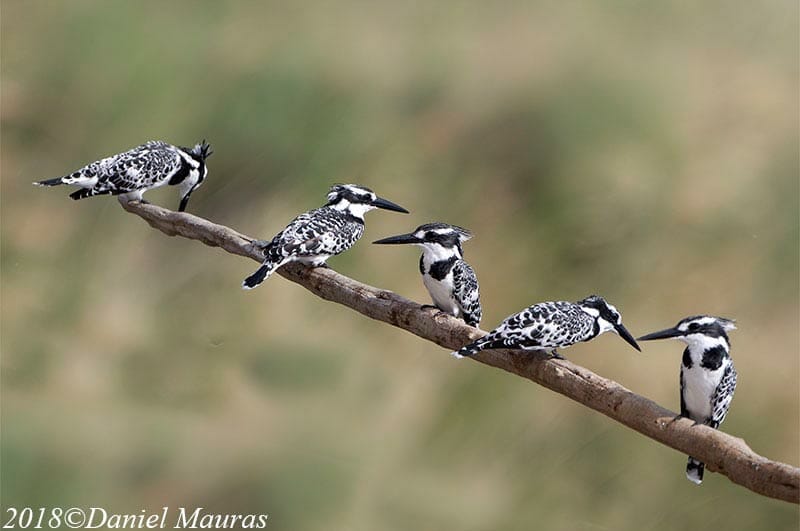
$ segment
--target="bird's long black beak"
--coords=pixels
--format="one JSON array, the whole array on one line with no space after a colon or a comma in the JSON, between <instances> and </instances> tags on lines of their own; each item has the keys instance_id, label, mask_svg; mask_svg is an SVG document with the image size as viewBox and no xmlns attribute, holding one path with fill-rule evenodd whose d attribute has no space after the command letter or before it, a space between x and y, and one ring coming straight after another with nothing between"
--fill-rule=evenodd
<instances>
[{"instance_id":1,"label":"bird's long black beak","mask_svg":"<svg viewBox=\"0 0 800 531\"><path fill-rule=\"evenodd\" d=\"M413 234L409 233L410 234L405 234L394 236L389 237L374 241L373 244L412 244L421 243L422 240L418 238Z\"/></svg>"},{"instance_id":2,"label":"bird's long black beak","mask_svg":"<svg viewBox=\"0 0 800 531\"><path fill-rule=\"evenodd\" d=\"M402 207L392 202L380 197L376 197L376 199L370 203L376 207L388 210L404 213L409 213L409 211Z\"/></svg>"},{"instance_id":3,"label":"bird's long black beak","mask_svg":"<svg viewBox=\"0 0 800 531\"><path fill-rule=\"evenodd\" d=\"M677 329L678 328L672 328L666 329L645 335L638 338L640 341L644 341L661 339L672 338L677 337L682 335L682 332Z\"/></svg>"},{"instance_id":4,"label":"bird's long black beak","mask_svg":"<svg viewBox=\"0 0 800 531\"><path fill-rule=\"evenodd\" d=\"M622 324L617 324L619 325L615 325L615 329L620 337L622 338L634 348L638 351L641 351L641 349L634 338L629 332Z\"/></svg>"}]
</instances>

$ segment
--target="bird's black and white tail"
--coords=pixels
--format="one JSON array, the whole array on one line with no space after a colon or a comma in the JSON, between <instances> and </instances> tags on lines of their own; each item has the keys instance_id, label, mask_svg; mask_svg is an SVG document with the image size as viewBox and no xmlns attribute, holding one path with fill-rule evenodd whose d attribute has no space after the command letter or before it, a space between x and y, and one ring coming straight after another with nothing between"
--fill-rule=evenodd
<instances>
[{"instance_id":1,"label":"bird's black and white tail","mask_svg":"<svg viewBox=\"0 0 800 531\"><path fill-rule=\"evenodd\" d=\"M702 483L704 470L704 463L698 461L692 457L689 457L686 468L686 475L689 480L698 485Z\"/></svg>"},{"instance_id":2,"label":"bird's black and white tail","mask_svg":"<svg viewBox=\"0 0 800 531\"><path fill-rule=\"evenodd\" d=\"M74 200L77 200L98 195L108 195L114 193L110 190L98 190L91 188L81 188L68 195Z\"/></svg>"},{"instance_id":3,"label":"bird's black and white tail","mask_svg":"<svg viewBox=\"0 0 800 531\"><path fill-rule=\"evenodd\" d=\"M279 265L269 261L264 263L251 275L246 278L242 283L242 288L246 290L253 289L265 281Z\"/></svg>"},{"instance_id":4,"label":"bird's black and white tail","mask_svg":"<svg viewBox=\"0 0 800 531\"><path fill-rule=\"evenodd\" d=\"M481 339L467 345L456 351L452 353L452 357L460 358L472 356L485 349L486 348L491 348L488 341L483 341L485 340Z\"/></svg>"},{"instance_id":5,"label":"bird's black and white tail","mask_svg":"<svg viewBox=\"0 0 800 531\"><path fill-rule=\"evenodd\" d=\"M49 179L41 181L35 182L32 184L39 186L55 186L59 185L64 184L63 179L63 177L56 177L58 178Z\"/></svg>"}]
</instances>

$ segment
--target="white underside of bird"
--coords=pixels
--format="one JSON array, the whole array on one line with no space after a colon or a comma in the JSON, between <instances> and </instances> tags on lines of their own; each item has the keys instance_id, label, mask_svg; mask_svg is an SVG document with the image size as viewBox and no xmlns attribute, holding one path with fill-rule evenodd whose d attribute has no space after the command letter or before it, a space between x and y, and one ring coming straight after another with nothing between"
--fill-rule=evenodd
<instances>
[{"instance_id":1,"label":"white underside of bird","mask_svg":"<svg viewBox=\"0 0 800 531\"><path fill-rule=\"evenodd\" d=\"M692 419L697 421L702 422L711 417L713 404L712 397L715 395L717 387L727 366L723 364L718 370L711 370L700 368L698 360L692 368L683 368L683 376L685 386L683 396L686 408Z\"/></svg>"},{"instance_id":2,"label":"white underside of bird","mask_svg":"<svg viewBox=\"0 0 800 531\"><path fill-rule=\"evenodd\" d=\"M718 369L712 370L702 366L703 353L716 347L723 346L728 351L728 344L721 338L716 338L701 336L689 342L689 353L692 363L691 367L681 366L682 375L684 384L683 397L686 409L694 421L703 422L712 417L713 409L713 399L725 371L730 363L722 363Z\"/></svg>"},{"instance_id":3,"label":"white underside of bird","mask_svg":"<svg viewBox=\"0 0 800 531\"><path fill-rule=\"evenodd\" d=\"M458 305L453 297L454 287L453 274L451 270L442 280L437 280L428 275L423 275L423 282L430 295L433 302L440 310L446 313L457 317L462 313L462 309Z\"/></svg>"}]
</instances>

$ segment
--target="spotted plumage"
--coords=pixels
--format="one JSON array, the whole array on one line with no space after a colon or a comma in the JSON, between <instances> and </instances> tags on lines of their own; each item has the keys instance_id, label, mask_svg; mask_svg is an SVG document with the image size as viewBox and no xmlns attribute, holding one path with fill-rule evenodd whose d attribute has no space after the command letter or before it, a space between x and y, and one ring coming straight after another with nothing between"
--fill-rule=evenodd
<instances>
[{"instance_id":1,"label":"spotted plumage","mask_svg":"<svg viewBox=\"0 0 800 531\"><path fill-rule=\"evenodd\" d=\"M411 233L386 238L373 242L377 244L412 244L421 247L423 251L420 257L419 268L424 284L437 308L443 312L462 319L471 326L476 326L480 321L482 313L479 298L479 286L474 270L464 259L461 244L472 237L470 232L460 227L443 223L430 223L419 226Z\"/></svg>"},{"instance_id":2,"label":"spotted plumage","mask_svg":"<svg viewBox=\"0 0 800 531\"><path fill-rule=\"evenodd\" d=\"M188 203L189 197L203 182L207 174L206 160L212 153L210 145L203 141L192 148L178 147L162 141L150 141L125 152L96 161L65 176L33 183L40 186L74 185L81 187L69 195L74 200L100 195L118 195L121 202L137 200L142 201L142 194L148 190L167 185L179 185L181 197L178 211L184 211Z\"/></svg>"},{"instance_id":3,"label":"spotted plumage","mask_svg":"<svg viewBox=\"0 0 800 531\"><path fill-rule=\"evenodd\" d=\"M453 353L457 357L471 356L483 350L502 348L546 351L559 358L556 348L567 347L577 342L588 341L607 331L613 331L639 351L639 348L634 339L623 325L620 313L601 297L594 295L574 303L564 301L539 303L507 318L498 327L482 338Z\"/></svg>"},{"instance_id":4,"label":"spotted plumage","mask_svg":"<svg viewBox=\"0 0 800 531\"><path fill-rule=\"evenodd\" d=\"M737 374L730 353L730 343L727 332L736 328L733 320L718 317L700 315L689 317L682 320L674 327L642 336L638 340L650 340L672 338L679 339L687 344L682 357L680 375L680 393L681 415L716 429L725 419L733 397L737 381ZM697 484L702 483L705 464L689 456L686 470L687 479Z\"/></svg>"},{"instance_id":5,"label":"spotted plumage","mask_svg":"<svg viewBox=\"0 0 800 531\"><path fill-rule=\"evenodd\" d=\"M327 204L322 207L299 215L282 231L275 236L271 241L257 242L264 250L264 261L259 269L243 281L243 289L252 289L259 285L279 267L287 263L296 261L313 266L321 266L330 257L341 253L350 248L364 233L364 215L367 211L378 208L407 213L408 211L398 205L379 197L369 189L362 186L349 184L333 186L329 191Z\"/></svg>"},{"instance_id":6,"label":"spotted plumage","mask_svg":"<svg viewBox=\"0 0 800 531\"><path fill-rule=\"evenodd\" d=\"M482 316L482 310L479 298L479 286L475 272L467 262L462 259L456 262L452 269L453 294L452 298L455 303L455 307L450 310L453 311L458 310L458 317L463 318L466 323L472 326L478 326Z\"/></svg>"}]
</instances>

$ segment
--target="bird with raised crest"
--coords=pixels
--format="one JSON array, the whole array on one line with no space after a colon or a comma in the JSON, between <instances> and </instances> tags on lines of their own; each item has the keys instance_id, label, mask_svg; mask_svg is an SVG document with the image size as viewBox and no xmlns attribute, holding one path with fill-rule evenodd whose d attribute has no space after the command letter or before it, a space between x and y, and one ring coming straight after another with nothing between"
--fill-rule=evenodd
<instances>
[{"instance_id":1,"label":"bird with raised crest","mask_svg":"<svg viewBox=\"0 0 800 531\"><path fill-rule=\"evenodd\" d=\"M71 193L70 197L75 200L100 195L117 195L120 202L140 201L145 202L142 197L144 192L166 185L175 185L179 187L181 198L178 211L185 211L191 194L201 186L207 175L206 159L212 154L211 146L204 140L191 148L175 146L162 141L149 141L125 152L107 157L89 164L67 175L33 183L38 186L77 185L79 189Z\"/></svg>"},{"instance_id":2,"label":"bird with raised crest","mask_svg":"<svg viewBox=\"0 0 800 531\"><path fill-rule=\"evenodd\" d=\"M556 349L570 346L578 342L588 341L608 331L615 332L637 350L641 349L623 324L621 316L617 309L600 296L592 295L582 300L575 302L558 301L538 303L508 317L495 329L483 337L465 346L452 354L458 358L474 355L483 350L490 349L517 349L549 352L553 358L563 358Z\"/></svg>"},{"instance_id":3,"label":"bird with raised crest","mask_svg":"<svg viewBox=\"0 0 800 531\"><path fill-rule=\"evenodd\" d=\"M681 415L712 428L717 429L727 415L737 383L737 375L730 353L730 343L727 332L736 329L734 320L718 317L702 315L684 318L674 327L648 334L638 338L641 341L674 338L688 344L683 353L680 374L680 397ZM689 480L698 485L702 483L705 464L689 456L685 474Z\"/></svg>"},{"instance_id":4,"label":"bird with raised crest","mask_svg":"<svg viewBox=\"0 0 800 531\"><path fill-rule=\"evenodd\" d=\"M424 284L429 293L436 308L445 313L461 319L467 324L477 327L481 318L481 308L479 298L479 286L474 270L464 259L461 244L472 237L472 232L457 226L437 222L421 225L410 233L385 238L372 242L376 244L413 244L422 248L419 265Z\"/></svg>"},{"instance_id":5,"label":"bird with raised crest","mask_svg":"<svg viewBox=\"0 0 800 531\"><path fill-rule=\"evenodd\" d=\"M264 250L264 260L260 268L242 282L243 289L252 289L259 285L278 268L287 263L297 261L315 267L324 265L327 259L345 251L355 244L364 232L364 214L369 211L378 208L404 213L409 213L406 209L390 201L379 197L371 190L365 187L353 184L337 184L332 187L327 196L328 202L323 206L300 215L270 241L257 241L252 243Z\"/></svg>"}]
</instances>

